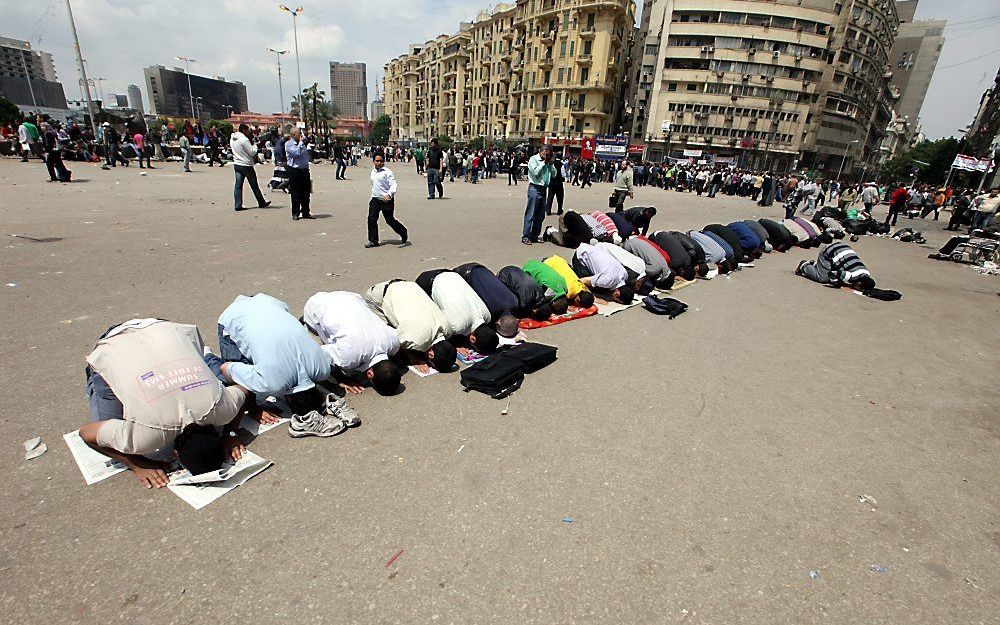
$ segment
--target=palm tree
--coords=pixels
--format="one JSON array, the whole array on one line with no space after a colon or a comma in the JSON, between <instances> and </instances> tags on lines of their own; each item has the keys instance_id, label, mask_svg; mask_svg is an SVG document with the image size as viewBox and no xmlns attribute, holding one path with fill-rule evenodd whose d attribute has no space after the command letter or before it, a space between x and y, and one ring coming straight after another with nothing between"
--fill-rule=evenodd
<instances>
[{"instance_id":1,"label":"palm tree","mask_svg":"<svg viewBox=\"0 0 1000 625\"><path fill-rule=\"evenodd\" d=\"M313 121L313 128L329 122L339 116L339 111L334 103L326 99L325 91L318 89L318 84L314 85L303 90L300 96L293 97L291 105L291 115L300 116L300 100L304 109L305 115L302 119L316 117Z\"/></svg>"}]
</instances>

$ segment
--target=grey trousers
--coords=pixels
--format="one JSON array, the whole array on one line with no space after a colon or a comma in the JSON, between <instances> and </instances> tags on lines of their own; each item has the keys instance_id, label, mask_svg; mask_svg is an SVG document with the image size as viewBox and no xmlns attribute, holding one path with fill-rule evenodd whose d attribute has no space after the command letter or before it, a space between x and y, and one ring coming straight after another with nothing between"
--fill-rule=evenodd
<instances>
[{"instance_id":1,"label":"grey trousers","mask_svg":"<svg viewBox=\"0 0 1000 625\"><path fill-rule=\"evenodd\" d=\"M830 284L830 278L829 274L821 269L815 261L810 261L803 264L800 269L801 274L808 279L821 284Z\"/></svg>"}]
</instances>

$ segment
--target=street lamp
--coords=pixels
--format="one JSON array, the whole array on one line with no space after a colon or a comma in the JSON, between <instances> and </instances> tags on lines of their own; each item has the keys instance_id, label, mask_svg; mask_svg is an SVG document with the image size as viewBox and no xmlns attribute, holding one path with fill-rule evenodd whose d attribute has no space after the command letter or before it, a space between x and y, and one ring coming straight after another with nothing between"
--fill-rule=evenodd
<instances>
[{"instance_id":1,"label":"street lamp","mask_svg":"<svg viewBox=\"0 0 1000 625\"><path fill-rule=\"evenodd\" d=\"M304 8L300 6L293 10L284 4L279 4L279 9L291 14L293 22L293 32L296 60L297 77L299 98L300 120L304 120L304 108L302 100L302 88L300 62L297 38L297 18Z\"/></svg>"},{"instance_id":2,"label":"street lamp","mask_svg":"<svg viewBox=\"0 0 1000 625\"><path fill-rule=\"evenodd\" d=\"M849 149L851 144L858 143L861 141L856 139L849 142L847 147L845 148L844 153L837 176L837 181L839 184L841 176L848 154Z\"/></svg>"},{"instance_id":3,"label":"street lamp","mask_svg":"<svg viewBox=\"0 0 1000 625\"><path fill-rule=\"evenodd\" d=\"M278 50L268 47L267 50L276 54L277 66L277 73L279 88L279 96L281 109L280 110L282 116L284 116L284 102L281 75L281 55L288 53L288 50Z\"/></svg>"},{"instance_id":4,"label":"street lamp","mask_svg":"<svg viewBox=\"0 0 1000 625\"><path fill-rule=\"evenodd\" d=\"M200 121L202 117L203 109L203 97L199 96L200 97L196 98L197 112L196 119Z\"/></svg>"},{"instance_id":5,"label":"street lamp","mask_svg":"<svg viewBox=\"0 0 1000 625\"><path fill-rule=\"evenodd\" d=\"M189 64L197 60L183 56L176 56L175 59L185 62L185 73L186 73L189 90L189 98L192 115L192 117L195 117L194 100L192 91Z\"/></svg>"}]
</instances>

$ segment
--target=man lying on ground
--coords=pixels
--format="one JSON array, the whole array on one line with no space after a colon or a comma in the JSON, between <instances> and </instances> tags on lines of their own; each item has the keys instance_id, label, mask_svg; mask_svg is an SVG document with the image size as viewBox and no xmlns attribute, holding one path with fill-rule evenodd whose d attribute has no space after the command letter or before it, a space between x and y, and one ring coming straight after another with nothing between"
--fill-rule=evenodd
<instances>
[{"instance_id":1,"label":"man lying on ground","mask_svg":"<svg viewBox=\"0 0 1000 625\"><path fill-rule=\"evenodd\" d=\"M221 358L225 361L220 371L227 383L235 383L258 395L284 398L293 414L289 427L291 437L317 436L332 436L361 421L343 398L329 397L318 392L316 382L326 380L331 374L330 359L294 316L290 314L285 303L268 295L260 293L251 297L241 295L223 311L218 320L218 332ZM261 422L276 423L277 417L265 412ZM316 409L323 405L323 414Z\"/></svg>"},{"instance_id":2,"label":"man lying on ground","mask_svg":"<svg viewBox=\"0 0 1000 625\"><path fill-rule=\"evenodd\" d=\"M727 227L737 236L741 246L752 258L760 258L763 253L763 242L750 227L741 221L729 223Z\"/></svg>"},{"instance_id":3,"label":"man lying on ground","mask_svg":"<svg viewBox=\"0 0 1000 625\"><path fill-rule=\"evenodd\" d=\"M575 248L581 243L589 243L592 239L603 240L611 238L600 224L589 214L582 215L574 211L567 211L558 219L558 228L550 226L546 228L543 234L543 241L549 241L564 247Z\"/></svg>"},{"instance_id":4,"label":"man lying on ground","mask_svg":"<svg viewBox=\"0 0 1000 625\"><path fill-rule=\"evenodd\" d=\"M670 268L674 274L687 281L693 280L699 275L703 275L708 272L708 267L704 264L697 266L686 248L675 234L669 231L656 231L650 237L651 241L664 250L668 256Z\"/></svg>"},{"instance_id":5,"label":"man lying on ground","mask_svg":"<svg viewBox=\"0 0 1000 625\"><path fill-rule=\"evenodd\" d=\"M725 249L711 236L703 232L693 230L688 232L689 237L702 249L706 263L716 264L719 272L725 274L732 271L732 267L726 253Z\"/></svg>"},{"instance_id":6,"label":"man lying on ground","mask_svg":"<svg viewBox=\"0 0 1000 625\"><path fill-rule=\"evenodd\" d=\"M734 232L727 227L721 224L710 224L704 227L704 231L713 233L724 240L730 247L733 251L735 259L737 263L748 263L752 261L750 254L741 246L739 238Z\"/></svg>"},{"instance_id":7,"label":"man lying on ground","mask_svg":"<svg viewBox=\"0 0 1000 625\"><path fill-rule=\"evenodd\" d=\"M842 286L861 291L865 291L875 287L875 282L867 268L853 249L844 243L834 243L826 246L820 250L816 261L802 261L797 268L795 273L815 282L838 287Z\"/></svg>"},{"instance_id":8,"label":"man lying on ground","mask_svg":"<svg viewBox=\"0 0 1000 625\"><path fill-rule=\"evenodd\" d=\"M769 241L775 250L781 252L785 252L798 244L798 240L782 223L766 218L762 218L758 222L767 232Z\"/></svg>"},{"instance_id":9,"label":"man lying on ground","mask_svg":"<svg viewBox=\"0 0 1000 625\"><path fill-rule=\"evenodd\" d=\"M248 392L237 385L224 386L219 375L220 360L206 350L198 327L153 319L135 319L109 329L99 340L87 358L87 394L93 421L80 428L80 437L93 449L123 464L149 489L167 485L166 462L146 457L160 450L169 451L194 475L219 469L226 460L239 460L244 449L238 438L228 435L237 429ZM226 429L221 436L216 430L216 426Z\"/></svg>"},{"instance_id":10,"label":"man lying on ground","mask_svg":"<svg viewBox=\"0 0 1000 625\"><path fill-rule=\"evenodd\" d=\"M744 224L754 232L754 233L762 243L762 251L765 253L769 253L773 251L773 246L769 239L768 231L759 222L749 219L742 222Z\"/></svg>"},{"instance_id":11,"label":"man lying on ground","mask_svg":"<svg viewBox=\"0 0 1000 625\"><path fill-rule=\"evenodd\" d=\"M518 302L517 306L512 312L519 318L531 318L537 321L547 321L552 314L551 298L546 295L545 289L541 286L528 274L518 267L511 265L501 269L497 276L515 296Z\"/></svg>"},{"instance_id":12,"label":"man lying on ground","mask_svg":"<svg viewBox=\"0 0 1000 625\"><path fill-rule=\"evenodd\" d=\"M440 372L449 372L455 367L456 349L447 339L452 333L448 320L431 298L414 282L397 279L376 284L364 294L365 301L374 312L397 331L401 347L412 362L421 364L426 362Z\"/></svg>"},{"instance_id":13,"label":"man lying on ground","mask_svg":"<svg viewBox=\"0 0 1000 625\"><path fill-rule=\"evenodd\" d=\"M566 313L569 303L567 296L568 289L565 279L554 269L541 261L532 259L526 262L522 269L525 274L531 277L538 286L542 289L551 307L553 315L561 315Z\"/></svg>"},{"instance_id":14,"label":"man lying on ground","mask_svg":"<svg viewBox=\"0 0 1000 625\"><path fill-rule=\"evenodd\" d=\"M543 264L553 269L566 282L567 296L568 302L582 308L589 308L594 305L594 297L586 285L581 281L568 262L560 256L554 255L543 260Z\"/></svg>"},{"instance_id":15,"label":"man lying on ground","mask_svg":"<svg viewBox=\"0 0 1000 625\"><path fill-rule=\"evenodd\" d=\"M643 260L645 273L648 282L656 288L663 290L668 290L674 285L674 276L669 266L669 255L651 240L639 235L630 237L622 243L624 250Z\"/></svg>"},{"instance_id":16,"label":"man lying on ground","mask_svg":"<svg viewBox=\"0 0 1000 625\"><path fill-rule=\"evenodd\" d=\"M613 256L607 251L589 244L583 243L578 246L572 259L572 268L582 282L596 294L608 300L631 305L635 291L630 284L634 284L638 277L635 273L630 274L628 270Z\"/></svg>"},{"instance_id":17,"label":"man lying on ground","mask_svg":"<svg viewBox=\"0 0 1000 625\"><path fill-rule=\"evenodd\" d=\"M512 311L519 305L516 297L491 270L480 264L472 262L461 265L454 269L469 285L486 306L498 335L507 338L512 338L516 336L519 330L518 319L514 316Z\"/></svg>"},{"instance_id":18,"label":"man lying on ground","mask_svg":"<svg viewBox=\"0 0 1000 625\"><path fill-rule=\"evenodd\" d=\"M498 335L490 324L491 318L490 312L485 303L458 273L444 268L422 272L415 281L431 298L444 314L448 321L452 332L452 342L459 345L464 342L481 354L491 354L498 348Z\"/></svg>"},{"instance_id":19,"label":"man lying on ground","mask_svg":"<svg viewBox=\"0 0 1000 625\"><path fill-rule=\"evenodd\" d=\"M400 350L399 338L396 331L375 315L358 294L344 291L316 293L307 300L303 312L303 322L324 342L322 348L329 356L335 376L339 374L348 377L351 383L340 385L348 392L361 393L361 382L358 378L366 379L380 395L394 395L400 386L401 369L389 359Z\"/></svg>"}]
</instances>

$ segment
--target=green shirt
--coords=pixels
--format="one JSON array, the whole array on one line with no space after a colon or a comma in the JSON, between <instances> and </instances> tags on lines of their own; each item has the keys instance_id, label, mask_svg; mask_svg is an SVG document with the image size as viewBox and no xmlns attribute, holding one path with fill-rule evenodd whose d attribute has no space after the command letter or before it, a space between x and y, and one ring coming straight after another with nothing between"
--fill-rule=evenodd
<instances>
[{"instance_id":1,"label":"green shirt","mask_svg":"<svg viewBox=\"0 0 1000 625\"><path fill-rule=\"evenodd\" d=\"M538 260L530 260L524 264L523 271L534 279L539 284L555 294L552 299L560 297L566 297L568 290L566 281L557 271L548 265Z\"/></svg>"},{"instance_id":2,"label":"green shirt","mask_svg":"<svg viewBox=\"0 0 1000 625\"><path fill-rule=\"evenodd\" d=\"M553 167L545 162L539 154L535 154L529 159L527 167L528 171L528 179L529 183L547 187L549 185L553 171Z\"/></svg>"}]
</instances>

